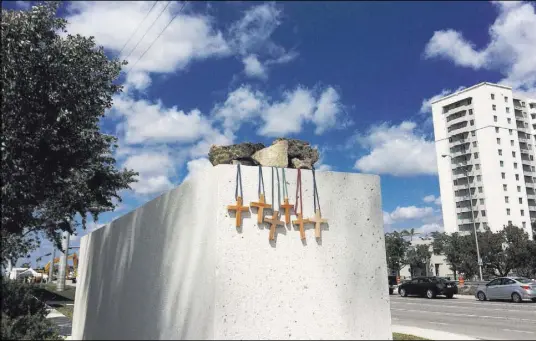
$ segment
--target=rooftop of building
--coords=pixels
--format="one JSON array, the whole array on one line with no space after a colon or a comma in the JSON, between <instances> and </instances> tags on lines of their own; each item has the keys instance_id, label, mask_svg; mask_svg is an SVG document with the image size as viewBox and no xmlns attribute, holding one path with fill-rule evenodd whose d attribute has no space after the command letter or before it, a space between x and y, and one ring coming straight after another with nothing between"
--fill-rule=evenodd
<instances>
[{"instance_id":1,"label":"rooftop of building","mask_svg":"<svg viewBox=\"0 0 536 341\"><path fill-rule=\"evenodd\" d=\"M502 88L508 90L512 90L512 88L508 86L493 83L487 82L482 82L468 88L465 88L459 91L453 93L441 98L431 102L431 104L434 104L448 99L459 94L473 90L479 87L487 85L488 86L493 86Z\"/></svg>"}]
</instances>

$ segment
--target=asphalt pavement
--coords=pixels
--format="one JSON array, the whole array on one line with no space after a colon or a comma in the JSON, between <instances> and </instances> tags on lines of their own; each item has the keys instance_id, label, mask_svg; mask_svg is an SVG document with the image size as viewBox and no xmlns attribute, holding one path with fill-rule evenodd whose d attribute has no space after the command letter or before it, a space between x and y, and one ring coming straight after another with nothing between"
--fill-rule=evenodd
<instances>
[{"instance_id":1,"label":"asphalt pavement","mask_svg":"<svg viewBox=\"0 0 536 341\"><path fill-rule=\"evenodd\" d=\"M536 303L530 302L517 303L497 301L490 301L480 302L475 299L457 298L449 299L441 297L430 299L418 297L401 297L397 295L390 295L392 323L398 325L437 330L447 332L461 334L480 339L497 340L515 339L530 340L536 340Z\"/></svg>"}]
</instances>

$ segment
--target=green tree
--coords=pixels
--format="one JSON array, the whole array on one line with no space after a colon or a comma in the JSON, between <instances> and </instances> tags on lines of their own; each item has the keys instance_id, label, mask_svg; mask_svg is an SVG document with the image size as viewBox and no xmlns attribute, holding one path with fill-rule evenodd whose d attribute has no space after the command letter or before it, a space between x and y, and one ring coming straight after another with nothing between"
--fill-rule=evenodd
<instances>
[{"instance_id":1,"label":"green tree","mask_svg":"<svg viewBox=\"0 0 536 341\"><path fill-rule=\"evenodd\" d=\"M94 38L77 35L65 35L66 20L56 17L59 2L48 2L33 7L27 11L15 11L2 9L1 35L2 49L1 100L2 122L1 148L2 156L1 174L2 178L2 242L11 248L2 252L2 262L35 248L40 236L48 237L59 244L61 231L73 232L77 226L75 218L80 215L85 229L86 215L91 214L96 221L99 214L114 209L113 197L121 201L118 191L128 188L137 174L130 170L117 170L113 153L117 146L115 137L100 132L99 124L107 109L112 106L112 97L121 91L121 86L114 83L124 62L109 59L102 48L95 45ZM38 238L29 236L39 232Z\"/></svg>"},{"instance_id":2,"label":"green tree","mask_svg":"<svg viewBox=\"0 0 536 341\"><path fill-rule=\"evenodd\" d=\"M396 231L394 232L385 234L385 239L386 253L387 265L390 271L396 273L396 275L400 275L400 271L405 263L405 259L406 253L409 247L410 243L404 239L402 235Z\"/></svg>"},{"instance_id":3,"label":"green tree","mask_svg":"<svg viewBox=\"0 0 536 341\"><path fill-rule=\"evenodd\" d=\"M0 335L3 340L61 340L55 329L55 326L46 317L48 313L46 305L35 297L35 293L32 286L15 281L2 279L1 316Z\"/></svg>"},{"instance_id":4,"label":"green tree","mask_svg":"<svg viewBox=\"0 0 536 341\"><path fill-rule=\"evenodd\" d=\"M410 241L412 241L412 240L415 235L419 235L421 233L416 232L414 228L409 229L411 230L405 230L401 231L402 236L406 236L410 237Z\"/></svg>"},{"instance_id":5,"label":"green tree","mask_svg":"<svg viewBox=\"0 0 536 341\"><path fill-rule=\"evenodd\" d=\"M478 268L474 237L473 235L462 235L458 233L447 234L435 232L433 236L434 239L432 245L434 254L438 255L442 254L445 257L451 271L452 270L456 279L458 272L464 273L466 277L472 277L478 273Z\"/></svg>"},{"instance_id":6,"label":"green tree","mask_svg":"<svg viewBox=\"0 0 536 341\"><path fill-rule=\"evenodd\" d=\"M429 270L432 251L430 251L430 245L424 244L413 246L408 249L405 262L410 268L411 277L415 276L415 271L418 269L424 270L426 275L428 275Z\"/></svg>"}]
</instances>

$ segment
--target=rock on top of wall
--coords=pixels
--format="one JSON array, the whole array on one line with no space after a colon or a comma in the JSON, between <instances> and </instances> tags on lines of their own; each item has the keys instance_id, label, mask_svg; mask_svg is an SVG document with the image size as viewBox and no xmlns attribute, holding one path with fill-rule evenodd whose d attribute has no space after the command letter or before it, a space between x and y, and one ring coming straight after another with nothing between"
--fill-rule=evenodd
<instances>
[{"instance_id":1,"label":"rock on top of wall","mask_svg":"<svg viewBox=\"0 0 536 341\"><path fill-rule=\"evenodd\" d=\"M276 138L271 146L266 147L261 143L251 143L247 142L228 146L220 146L212 145L209 152L209 159L213 166L220 164L238 164L255 166L258 165L269 167L312 169L314 165L319 159L319 153L317 149L312 147L308 142L302 140L283 138Z\"/></svg>"}]
</instances>

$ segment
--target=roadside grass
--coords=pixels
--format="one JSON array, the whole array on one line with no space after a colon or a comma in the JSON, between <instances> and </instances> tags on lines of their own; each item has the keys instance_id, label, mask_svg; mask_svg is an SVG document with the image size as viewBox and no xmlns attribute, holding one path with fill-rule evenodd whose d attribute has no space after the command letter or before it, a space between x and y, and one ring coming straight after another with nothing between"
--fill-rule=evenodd
<instances>
[{"instance_id":1,"label":"roadside grass","mask_svg":"<svg viewBox=\"0 0 536 341\"><path fill-rule=\"evenodd\" d=\"M398 333L393 333L393 340L427 340L429 339L418 337L413 335Z\"/></svg>"},{"instance_id":2,"label":"roadside grass","mask_svg":"<svg viewBox=\"0 0 536 341\"><path fill-rule=\"evenodd\" d=\"M75 287L66 286L64 291L60 292L56 292L56 285L52 283L41 285L36 285L34 289L34 293L36 297L67 317L72 320L73 316L74 304L74 300L76 291Z\"/></svg>"}]
</instances>

